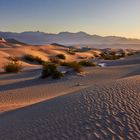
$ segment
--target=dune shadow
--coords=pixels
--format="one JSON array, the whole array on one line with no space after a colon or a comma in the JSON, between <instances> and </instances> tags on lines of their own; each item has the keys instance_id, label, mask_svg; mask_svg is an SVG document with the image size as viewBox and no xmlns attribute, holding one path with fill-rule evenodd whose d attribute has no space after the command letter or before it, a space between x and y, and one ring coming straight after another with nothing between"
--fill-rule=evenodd
<instances>
[{"instance_id":1,"label":"dune shadow","mask_svg":"<svg viewBox=\"0 0 140 140\"><path fill-rule=\"evenodd\" d=\"M138 68L135 70L129 73L122 77L121 78L131 77L132 76L136 76L140 75L140 65L139 68Z\"/></svg>"},{"instance_id":2,"label":"dune shadow","mask_svg":"<svg viewBox=\"0 0 140 140\"><path fill-rule=\"evenodd\" d=\"M0 80L12 80L10 79L14 80L13 79L17 80L15 79L29 78L34 77L40 74L40 70L39 69L35 69L33 70L27 70L20 73L14 74L8 74L4 72L1 72L0 75L1 75Z\"/></svg>"},{"instance_id":3,"label":"dune shadow","mask_svg":"<svg viewBox=\"0 0 140 140\"><path fill-rule=\"evenodd\" d=\"M120 60L122 59L118 60L110 60L108 61L104 60L100 62L105 63L106 63L107 66L116 66L129 65L133 65L140 64L140 58L135 58L137 59L128 59Z\"/></svg>"},{"instance_id":4,"label":"dune shadow","mask_svg":"<svg viewBox=\"0 0 140 140\"><path fill-rule=\"evenodd\" d=\"M46 79L43 79L38 76L38 77L31 79L26 80L13 83L2 85L0 85L0 92L5 91L17 89L16 90L18 89L30 87L38 85L50 84L54 83L58 83L59 81L59 83L63 81L64 81L64 79L60 79L56 80L50 78L50 77Z\"/></svg>"}]
</instances>

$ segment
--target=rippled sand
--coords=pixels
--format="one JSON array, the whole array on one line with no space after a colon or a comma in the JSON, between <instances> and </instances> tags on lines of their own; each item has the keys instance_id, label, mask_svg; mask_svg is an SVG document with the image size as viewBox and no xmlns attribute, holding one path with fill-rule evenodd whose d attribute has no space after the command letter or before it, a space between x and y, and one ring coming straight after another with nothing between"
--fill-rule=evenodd
<instances>
[{"instance_id":1,"label":"rippled sand","mask_svg":"<svg viewBox=\"0 0 140 140\"><path fill-rule=\"evenodd\" d=\"M20 74L0 75L0 112L1 110L0 119L0 140L139 140L140 138L140 60L139 56L130 60L121 60L117 62L108 62L109 67L103 68L88 68L85 76L77 75L69 75L62 79L53 81L51 80L45 80L39 79L40 70L34 70L26 71Z\"/></svg>"}]
</instances>

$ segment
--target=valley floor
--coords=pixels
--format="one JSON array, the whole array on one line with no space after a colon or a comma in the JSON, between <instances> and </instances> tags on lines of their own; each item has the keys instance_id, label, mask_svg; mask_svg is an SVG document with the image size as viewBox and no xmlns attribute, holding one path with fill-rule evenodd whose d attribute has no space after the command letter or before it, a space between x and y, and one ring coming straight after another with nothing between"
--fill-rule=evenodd
<instances>
[{"instance_id":1,"label":"valley floor","mask_svg":"<svg viewBox=\"0 0 140 140\"><path fill-rule=\"evenodd\" d=\"M98 67L94 68L86 68L86 72L85 75L68 75L60 80L42 79L39 78L40 74L40 69L28 70L18 74L0 74L0 140L139 140L140 138L140 56L138 55L123 60L109 61L105 61L107 67L102 68Z\"/></svg>"}]
</instances>

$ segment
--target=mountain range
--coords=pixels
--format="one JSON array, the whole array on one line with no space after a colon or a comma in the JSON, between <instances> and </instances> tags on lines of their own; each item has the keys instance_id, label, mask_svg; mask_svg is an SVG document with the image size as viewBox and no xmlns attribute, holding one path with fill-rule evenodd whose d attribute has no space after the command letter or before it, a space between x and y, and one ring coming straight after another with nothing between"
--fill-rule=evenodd
<instances>
[{"instance_id":1,"label":"mountain range","mask_svg":"<svg viewBox=\"0 0 140 140\"><path fill-rule=\"evenodd\" d=\"M49 44L56 43L64 45L88 45L86 44L95 45L100 45L104 44L109 45L116 44L120 45L119 44L127 45L126 44L132 45L130 44L140 44L140 39L132 39L123 37L111 36L107 36L91 35L84 32L70 33L72 32L61 32L57 34L47 33L36 31L37 32L30 31L18 33L12 32L2 32L1 30L0 35L0 37L7 39L15 39L22 42L35 45L45 44Z\"/></svg>"}]
</instances>

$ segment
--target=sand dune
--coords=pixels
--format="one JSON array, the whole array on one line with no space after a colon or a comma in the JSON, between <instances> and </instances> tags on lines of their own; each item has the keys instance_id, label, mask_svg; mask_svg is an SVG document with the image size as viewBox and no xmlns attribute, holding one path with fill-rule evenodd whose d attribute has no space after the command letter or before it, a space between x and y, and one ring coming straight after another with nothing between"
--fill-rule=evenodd
<instances>
[{"instance_id":1,"label":"sand dune","mask_svg":"<svg viewBox=\"0 0 140 140\"><path fill-rule=\"evenodd\" d=\"M35 67L35 64L31 65L29 62L23 61L22 57L26 54L29 54L40 57L42 60L47 61L51 58L49 57L56 56L58 54L64 54L66 56L66 60L64 61L74 61L78 59L79 57L88 58L94 57L94 56L93 52L89 51L83 53L83 52L74 54L76 55L71 55L67 53L68 48L64 47L62 47L55 45L46 45L38 46L24 45L10 44L4 43L6 44L0 43L0 62L4 62L2 63L0 63L0 69L2 69L3 65L9 61L8 58L10 56L12 56L20 58L23 65L23 67L29 66L31 67ZM94 53L98 53L97 51Z\"/></svg>"},{"instance_id":2,"label":"sand dune","mask_svg":"<svg viewBox=\"0 0 140 140\"><path fill-rule=\"evenodd\" d=\"M98 60L107 64L107 67L102 68L100 67L85 68L85 75L68 74L63 78L58 80L42 79L40 77L41 70L39 65L29 63L20 59L26 68L22 73L14 74L0 74L0 140L139 140L140 138L140 64L140 55L136 55L134 56L130 56L119 60L107 61ZM7 57L10 55L14 55L20 57L27 53L39 56L43 59L48 60L50 56L62 53L66 55L68 61L73 60L77 60L78 57L91 57L92 51L80 52L73 56L66 53L67 48L53 45L41 46L32 46L24 45L22 46L14 46L7 48L0 48L0 61L4 62L8 61ZM97 54L100 53L97 49Z\"/></svg>"},{"instance_id":3,"label":"sand dune","mask_svg":"<svg viewBox=\"0 0 140 140\"><path fill-rule=\"evenodd\" d=\"M135 77L125 78L111 82L100 84L93 85L68 94L63 96L57 97L47 101L11 112L2 114L0 116L0 139L5 140L12 140L25 139L29 140L40 139L48 139L57 140L61 139L84 140L104 140L131 139L136 140L140 139L140 132L139 127L140 123L140 85L140 76L133 76Z\"/></svg>"}]
</instances>

